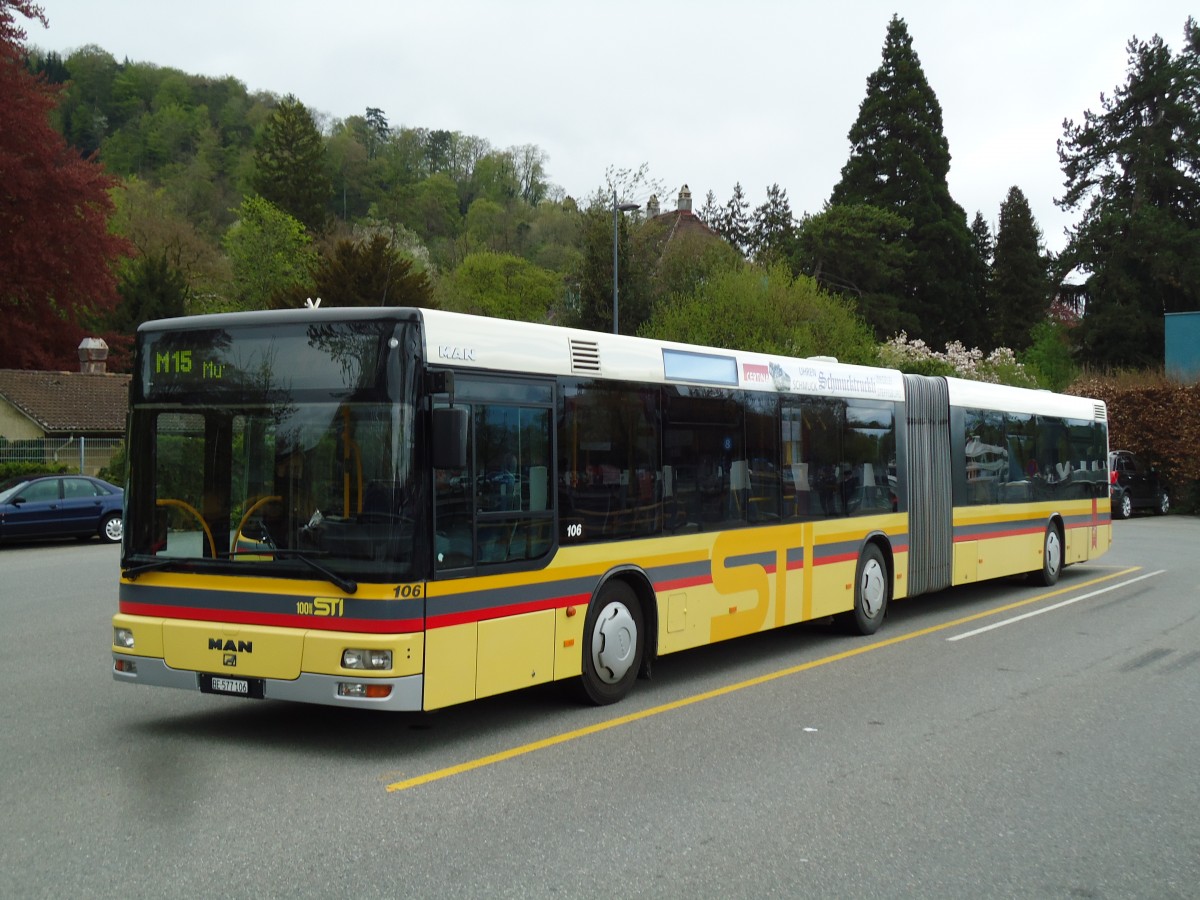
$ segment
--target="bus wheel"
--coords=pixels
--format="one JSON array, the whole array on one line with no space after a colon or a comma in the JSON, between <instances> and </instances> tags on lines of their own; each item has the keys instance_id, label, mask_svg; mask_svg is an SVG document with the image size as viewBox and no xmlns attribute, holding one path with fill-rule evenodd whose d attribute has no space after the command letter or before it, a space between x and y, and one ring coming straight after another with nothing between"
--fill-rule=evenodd
<instances>
[{"instance_id":1,"label":"bus wheel","mask_svg":"<svg viewBox=\"0 0 1200 900\"><path fill-rule=\"evenodd\" d=\"M642 611L634 590L624 581L614 580L605 586L594 603L590 605L584 629L581 686L584 698L597 706L615 703L627 694L636 678L641 664L644 635Z\"/></svg>"},{"instance_id":2,"label":"bus wheel","mask_svg":"<svg viewBox=\"0 0 1200 900\"><path fill-rule=\"evenodd\" d=\"M857 567L854 591L854 609L845 615L845 622L851 633L866 635L874 634L880 627L886 614L890 590L887 567L882 553L876 544L867 544L860 556Z\"/></svg>"},{"instance_id":3,"label":"bus wheel","mask_svg":"<svg viewBox=\"0 0 1200 900\"><path fill-rule=\"evenodd\" d=\"M1043 558L1043 565L1040 573L1033 573L1034 580L1040 585L1049 587L1057 583L1063 567L1063 549L1062 540L1057 527L1052 523L1047 526L1044 537Z\"/></svg>"}]
</instances>

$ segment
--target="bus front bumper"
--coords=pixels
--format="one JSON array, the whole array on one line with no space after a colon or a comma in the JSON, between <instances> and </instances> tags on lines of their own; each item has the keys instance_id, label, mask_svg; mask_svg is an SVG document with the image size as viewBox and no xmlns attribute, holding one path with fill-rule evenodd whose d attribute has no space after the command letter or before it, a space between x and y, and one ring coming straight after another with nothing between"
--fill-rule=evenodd
<instances>
[{"instance_id":1,"label":"bus front bumper","mask_svg":"<svg viewBox=\"0 0 1200 900\"><path fill-rule=\"evenodd\" d=\"M423 695L423 674L386 678L357 679L350 675L334 676L302 672L297 679L291 680L263 678L227 678L207 676L210 686L214 679L223 685L224 689L203 691L224 696L239 696L238 690L244 684L248 690L242 696L259 696L256 692L260 687L262 699L286 700L335 706L367 708L394 711L421 711ZM162 659L114 653L113 676L116 682L202 691L207 677L201 672L170 668ZM346 690L346 685L366 685L378 694L382 688L391 687L386 696L360 696Z\"/></svg>"}]
</instances>

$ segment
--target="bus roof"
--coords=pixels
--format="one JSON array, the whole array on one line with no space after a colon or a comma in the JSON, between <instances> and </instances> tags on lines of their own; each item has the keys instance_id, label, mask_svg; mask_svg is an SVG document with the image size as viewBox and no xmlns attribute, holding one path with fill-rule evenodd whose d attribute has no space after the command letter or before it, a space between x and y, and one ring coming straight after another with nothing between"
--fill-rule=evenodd
<instances>
[{"instance_id":1,"label":"bus roof","mask_svg":"<svg viewBox=\"0 0 1200 900\"><path fill-rule=\"evenodd\" d=\"M836 363L827 359L804 359L700 346L531 323L494 319L436 310L423 310L427 359L432 364L557 376L598 377L649 383L723 387L886 400L904 400L903 376L893 370Z\"/></svg>"}]
</instances>

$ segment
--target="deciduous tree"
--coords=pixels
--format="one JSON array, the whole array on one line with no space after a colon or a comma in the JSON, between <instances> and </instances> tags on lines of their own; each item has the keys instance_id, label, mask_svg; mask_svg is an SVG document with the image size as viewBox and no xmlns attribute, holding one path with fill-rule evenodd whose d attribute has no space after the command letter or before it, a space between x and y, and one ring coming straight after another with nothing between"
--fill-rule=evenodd
<instances>
[{"instance_id":1,"label":"deciduous tree","mask_svg":"<svg viewBox=\"0 0 1200 900\"><path fill-rule=\"evenodd\" d=\"M733 349L745 349L790 356L832 354L847 362L869 363L875 361L875 345L869 329L847 301L821 290L814 280L804 275L793 277L784 264L766 268L750 265L718 271L706 282L689 293L676 295L659 306L638 333L651 337Z\"/></svg>"},{"instance_id":2,"label":"deciduous tree","mask_svg":"<svg viewBox=\"0 0 1200 900\"><path fill-rule=\"evenodd\" d=\"M454 271L439 281L437 295L443 308L507 319L536 322L546 322L549 313L559 300L563 290L563 278L512 254L486 252L469 254Z\"/></svg>"},{"instance_id":3,"label":"deciduous tree","mask_svg":"<svg viewBox=\"0 0 1200 900\"><path fill-rule=\"evenodd\" d=\"M308 283L314 260L311 239L300 222L256 194L244 199L239 210L239 218L230 228L222 241L231 260L234 276L236 298L240 307L252 310L270 308L275 295L289 292Z\"/></svg>"},{"instance_id":4,"label":"deciduous tree","mask_svg":"<svg viewBox=\"0 0 1200 900\"><path fill-rule=\"evenodd\" d=\"M56 89L28 71L22 42L27 34L17 21L17 15L47 24L41 7L27 0L0 0L0 141L0 310L5 320L0 332L0 364L12 368L73 368L78 365L77 346L86 333L76 322L91 316L103 316L117 305L115 264L132 251L127 241L108 232L108 220L114 208L109 192L117 184L98 162L82 159L51 126L50 116L56 102Z\"/></svg>"}]
</instances>

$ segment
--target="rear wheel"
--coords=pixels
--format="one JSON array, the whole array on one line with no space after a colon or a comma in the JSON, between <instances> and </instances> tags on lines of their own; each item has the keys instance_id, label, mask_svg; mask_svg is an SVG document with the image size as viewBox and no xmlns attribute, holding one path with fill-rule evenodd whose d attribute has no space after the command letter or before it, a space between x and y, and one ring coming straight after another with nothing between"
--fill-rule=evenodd
<instances>
[{"instance_id":1,"label":"rear wheel","mask_svg":"<svg viewBox=\"0 0 1200 900\"><path fill-rule=\"evenodd\" d=\"M1132 513L1132 501L1128 491L1122 491L1117 503L1116 512L1117 519L1128 519Z\"/></svg>"},{"instance_id":2,"label":"rear wheel","mask_svg":"<svg viewBox=\"0 0 1200 900\"><path fill-rule=\"evenodd\" d=\"M1170 509L1170 503L1169 498L1166 492L1162 491L1159 495L1154 512L1158 515L1166 515Z\"/></svg>"},{"instance_id":3,"label":"rear wheel","mask_svg":"<svg viewBox=\"0 0 1200 900\"><path fill-rule=\"evenodd\" d=\"M1047 526L1044 537L1043 554L1043 565L1040 573L1034 573L1034 579L1043 586L1051 586L1056 584L1061 574L1063 563L1063 550L1062 539L1057 527L1052 523Z\"/></svg>"},{"instance_id":4,"label":"rear wheel","mask_svg":"<svg viewBox=\"0 0 1200 900\"><path fill-rule=\"evenodd\" d=\"M638 674L643 653L644 631L641 606L633 589L623 581L615 580L606 585L589 608L584 628L582 670L580 683L584 698L597 705L607 705L622 699L630 690Z\"/></svg>"},{"instance_id":5,"label":"rear wheel","mask_svg":"<svg viewBox=\"0 0 1200 900\"><path fill-rule=\"evenodd\" d=\"M876 544L868 544L863 550L857 565L854 592L854 609L846 614L844 620L848 630L855 634L868 635L875 633L881 625L886 615L890 589L887 566L882 553Z\"/></svg>"}]
</instances>

